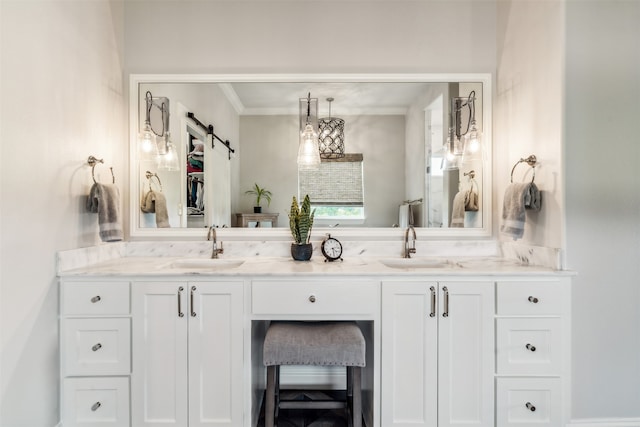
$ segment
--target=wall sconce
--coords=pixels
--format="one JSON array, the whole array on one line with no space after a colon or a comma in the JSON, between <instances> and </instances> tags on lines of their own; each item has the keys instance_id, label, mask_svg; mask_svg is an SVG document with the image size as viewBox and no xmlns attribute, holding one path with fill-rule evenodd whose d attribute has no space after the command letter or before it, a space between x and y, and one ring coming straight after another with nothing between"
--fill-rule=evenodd
<instances>
[{"instance_id":1,"label":"wall sconce","mask_svg":"<svg viewBox=\"0 0 640 427\"><path fill-rule=\"evenodd\" d=\"M475 117L475 91L471 91L467 97L452 97L450 105L450 120L449 135L447 143L447 160L452 163L459 157L465 155L472 157L481 154L482 149L481 144L481 133L478 129ZM468 110L466 129L462 132L462 118L464 110Z\"/></svg>"},{"instance_id":2,"label":"wall sconce","mask_svg":"<svg viewBox=\"0 0 640 427\"><path fill-rule=\"evenodd\" d=\"M169 118L170 116L168 103L168 99L164 98L158 98L162 100L159 104L154 98L150 91L147 91L145 95L145 119L143 127L138 137L140 154L144 158L151 159L155 159L158 169L172 171L176 171L180 169L179 164L179 157L175 145L172 143L169 130L170 125ZM153 127L151 119L151 114L153 107L158 109L161 116L162 130L158 133Z\"/></svg>"},{"instance_id":3,"label":"wall sconce","mask_svg":"<svg viewBox=\"0 0 640 427\"><path fill-rule=\"evenodd\" d=\"M331 103L335 98L330 97L325 99L329 102L329 116L326 118L322 118L318 120L319 130L319 147L320 157L323 159L335 159L345 157L344 138L344 120L340 118L331 117Z\"/></svg>"},{"instance_id":4,"label":"wall sconce","mask_svg":"<svg viewBox=\"0 0 640 427\"><path fill-rule=\"evenodd\" d=\"M302 98L299 100L300 110L300 138L298 151L297 162L299 168L318 168L321 163L318 139L318 135L312 122L317 121L317 98L312 99L309 92L307 99Z\"/></svg>"}]
</instances>

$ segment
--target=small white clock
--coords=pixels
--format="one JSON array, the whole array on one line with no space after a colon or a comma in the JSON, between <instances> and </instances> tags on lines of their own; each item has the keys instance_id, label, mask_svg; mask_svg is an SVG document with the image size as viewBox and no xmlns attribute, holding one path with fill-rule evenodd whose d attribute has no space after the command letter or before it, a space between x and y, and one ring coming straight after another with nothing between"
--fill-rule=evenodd
<instances>
[{"instance_id":1,"label":"small white clock","mask_svg":"<svg viewBox=\"0 0 640 427\"><path fill-rule=\"evenodd\" d=\"M327 234L327 237L322 241L321 248L322 253L325 258L325 262L332 262L338 260L342 260L341 256L343 251L341 243L336 239Z\"/></svg>"}]
</instances>

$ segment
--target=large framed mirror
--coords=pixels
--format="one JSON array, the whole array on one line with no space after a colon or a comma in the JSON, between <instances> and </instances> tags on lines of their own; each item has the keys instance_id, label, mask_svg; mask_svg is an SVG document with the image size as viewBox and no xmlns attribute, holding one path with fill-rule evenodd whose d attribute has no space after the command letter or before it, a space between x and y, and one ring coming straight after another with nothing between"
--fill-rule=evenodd
<instances>
[{"instance_id":1,"label":"large framed mirror","mask_svg":"<svg viewBox=\"0 0 640 427\"><path fill-rule=\"evenodd\" d=\"M299 198L309 193L317 210L315 228L340 229L341 235L382 239L400 234L395 228L413 225L419 234L443 237L482 237L491 236L491 119L492 91L490 74L407 74L367 75L134 75L130 76L131 237L173 237L206 236L206 228L214 224L226 238L289 239L287 214L293 195ZM321 164L313 169L299 165L297 161L300 133L307 115L320 136ZM155 144L150 154L141 147L140 135L150 130ZM256 188L269 192L257 202ZM176 155L174 167L167 162L168 155ZM472 149L480 135L478 149Z\"/></svg>"}]
</instances>

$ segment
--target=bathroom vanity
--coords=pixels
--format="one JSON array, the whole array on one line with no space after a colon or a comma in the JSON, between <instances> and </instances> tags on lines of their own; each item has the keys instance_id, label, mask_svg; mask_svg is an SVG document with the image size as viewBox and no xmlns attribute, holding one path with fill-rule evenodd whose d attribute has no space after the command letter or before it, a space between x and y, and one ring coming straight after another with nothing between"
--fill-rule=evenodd
<instances>
[{"instance_id":1,"label":"bathroom vanity","mask_svg":"<svg viewBox=\"0 0 640 427\"><path fill-rule=\"evenodd\" d=\"M309 262L296 262L284 257L218 258L122 257L60 272L61 388L61 417L65 426L256 426L265 387L265 370L262 364L262 341L269 321L278 319L299 320L356 320L367 341L367 365L363 374L363 415L367 426L527 426L562 426L568 421L570 358L570 273L526 266L498 258L414 259L352 257L340 263L325 263L317 257ZM325 386L340 383L340 374L290 371L290 383L315 383L333 375Z\"/></svg>"}]
</instances>

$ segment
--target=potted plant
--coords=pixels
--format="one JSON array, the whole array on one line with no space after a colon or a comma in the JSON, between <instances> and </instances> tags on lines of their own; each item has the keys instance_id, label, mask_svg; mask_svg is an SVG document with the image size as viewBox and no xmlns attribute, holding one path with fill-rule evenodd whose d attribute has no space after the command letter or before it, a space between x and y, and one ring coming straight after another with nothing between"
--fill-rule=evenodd
<instances>
[{"instance_id":1,"label":"potted plant","mask_svg":"<svg viewBox=\"0 0 640 427\"><path fill-rule=\"evenodd\" d=\"M294 241L291 246L291 253L294 260L302 261L306 261L310 260L312 253L312 245L310 239L315 210L311 211L311 203L308 195L306 195L300 207L295 196L293 198L289 215L289 222L292 235Z\"/></svg>"},{"instance_id":2,"label":"potted plant","mask_svg":"<svg viewBox=\"0 0 640 427\"><path fill-rule=\"evenodd\" d=\"M254 183L254 187L250 190L246 190L245 194L253 195L256 198L254 208L254 213L261 213L262 211L261 202L262 198L266 200L269 207L270 205L272 193L264 188L262 188L256 183Z\"/></svg>"}]
</instances>

